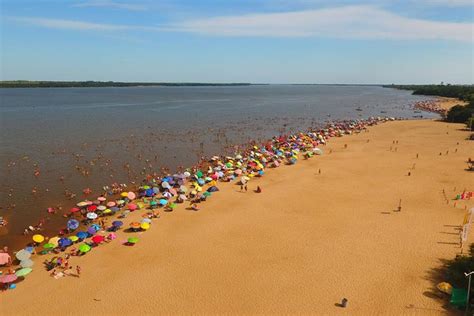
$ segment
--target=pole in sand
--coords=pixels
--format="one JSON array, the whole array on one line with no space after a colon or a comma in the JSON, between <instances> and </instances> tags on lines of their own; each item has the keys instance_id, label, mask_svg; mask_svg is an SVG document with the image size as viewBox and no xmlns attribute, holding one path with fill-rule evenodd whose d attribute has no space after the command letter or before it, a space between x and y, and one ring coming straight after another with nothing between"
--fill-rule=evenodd
<instances>
[{"instance_id":1,"label":"pole in sand","mask_svg":"<svg viewBox=\"0 0 474 316\"><path fill-rule=\"evenodd\" d=\"M471 289L471 277L474 272L474 271L472 271L468 273L464 273L466 277L469 277L467 293L467 297L466 306L465 315L467 315L469 307L470 287Z\"/></svg>"}]
</instances>

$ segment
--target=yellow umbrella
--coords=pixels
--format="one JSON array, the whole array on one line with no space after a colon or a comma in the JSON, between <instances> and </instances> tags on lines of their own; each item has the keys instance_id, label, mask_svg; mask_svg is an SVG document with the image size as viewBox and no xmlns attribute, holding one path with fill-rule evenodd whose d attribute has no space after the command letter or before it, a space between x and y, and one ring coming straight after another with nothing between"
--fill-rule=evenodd
<instances>
[{"instance_id":1,"label":"yellow umbrella","mask_svg":"<svg viewBox=\"0 0 474 316\"><path fill-rule=\"evenodd\" d=\"M44 239L45 239L43 235L38 234L34 234L32 238L34 242L40 243L44 241Z\"/></svg>"},{"instance_id":2,"label":"yellow umbrella","mask_svg":"<svg viewBox=\"0 0 474 316\"><path fill-rule=\"evenodd\" d=\"M128 192L123 192L119 195L122 197L127 197L128 196Z\"/></svg>"},{"instance_id":3,"label":"yellow umbrella","mask_svg":"<svg viewBox=\"0 0 474 316\"><path fill-rule=\"evenodd\" d=\"M449 295L451 295L452 291L452 287L449 283L445 282L442 282L437 285L438 290Z\"/></svg>"},{"instance_id":4,"label":"yellow umbrella","mask_svg":"<svg viewBox=\"0 0 474 316\"><path fill-rule=\"evenodd\" d=\"M111 209L105 209L103 212L103 214L110 214L112 212Z\"/></svg>"},{"instance_id":5,"label":"yellow umbrella","mask_svg":"<svg viewBox=\"0 0 474 316\"><path fill-rule=\"evenodd\" d=\"M79 241L78 240L79 238L78 237L73 235L74 236L69 236L68 238L73 242Z\"/></svg>"},{"instance_id":6,"label":"yellow umbrella","mask_svg":"<svg viewBox=\"0 0 474 316\"><path fill-rule=\"evenodd\" d=\"M56 236L57 237L50 238L48 242L48 243L52 244L56 246L58 245L58 242L60 238Z\"/></svg>"},{"instance_id":7,"label":"yellow umbrella","mask_svg":"<svg viewBox=\"0 0 474 316\"><path fill-rule=\"evenodd\" d=\"M140 227L142 228L140 229L147 230L150 228L150 224L146 222L142 222L144 223L141 223Z\"/></svg>"}]
</instances>

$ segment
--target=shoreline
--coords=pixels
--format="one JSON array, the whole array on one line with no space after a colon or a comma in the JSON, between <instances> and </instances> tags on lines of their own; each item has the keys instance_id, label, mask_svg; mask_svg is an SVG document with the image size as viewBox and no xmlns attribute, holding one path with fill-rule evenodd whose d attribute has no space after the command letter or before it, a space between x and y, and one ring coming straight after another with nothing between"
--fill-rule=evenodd
<instances>
[{"instance_id":1,"label":"shoreline","mask_svg":"<svg viewBox=\"0 0 474 316\"><path fill-rule=\"evenodd\" d=\"M143 235L143 247L141 242L132 248L125 248L117 242L116 243L112 242L111 245L108 245L99 251L94 251L91 254L84 257L78 257L77 259L80 261L83 268L89 270L87 277L84 277L89 281L96 278L103 280L110 278L113 275L121 279L127 279L127 277L120 272L124 272L124 269L120 269L119 267L114 267L113 265L108 267L100 267L97 272L93 267L98 265L101 266L100 262L103 262L116 257L124 254L128 251L131 252L131 258L125 261L134 266L139 265L140 267L140 262L134 262L133 256L137 256L141 258L146 258L141 269L145 269L146 267L145 263L148 265L153 262L159 266L164 265L165 266L157 269L159 270L165 268L168 266L166 258L162 258L161 255L171 255L172 258L174 258L173 253L178 252L183 254L183 255L189 252L191 257L198 261L198 267L205 269L204 266L200 266L200 261L199 257L196 257L197 253L184 244L182 246L182 242L186 241L191 242L192 246L199 247L203 247L207 250L209 245L205 243L202 246L201 243L192 242L190 238L194 238L194 236L199 236L199 230L196 231L197 228L204 229L204 233L212 235L214 233L214 229L217 229L217 234L219 232L219 228L221 224L229 229L239 236L238 239L243 241L247 240L247 237L240 234L244 232L239 232L240 228L241 230L246 231L248 230L243 226L245 222L246 223L251 225L257 225L252 221L248 222L245 216L245 219L241 219L238 215L233 213L227 215L221 211L225 210L223 208L223 204L225 200L230 199L229 201L231 209L239 212L239 209L243 209L244 211L240 210L242 212L248 216L262 219L261 217L268 219L275 220L279 223L280 227L282 228L286 226L281 226L283 223L278 222L278 218L274 218L274 216L280 216L284 214L287 216L296 215L300 212L307 213L303 210L312 204L307 204L308 202L306 198L303 198L304 201L302 203L308 206L301 208L301 207L292 207L288 205L290 213L288 213L284 210L280 211L279 203L287 204L279 195L288 190L295 194L298 190L293 189L284 185L285 181L288 181L288 179L297 179L306 181L303 186L307 185L312 182L304 178L307 178L302 175L308 173L311 174L316 173L319 168L323 170L321 175L307 176L311 178L316 177L314 181L332 182L336 180L340 179L341 173L340 171L337 171L337 168L331 171L326 169L325 164L337 164L340 166L344 166L349 168L350 165L347 165L348 162L352 163L356 158L349 156L344 152L351 152L355 150L354 155L358 155L356 159L368 159L365 154L360 152L363 148L356 148L358 146L362 147L366 147L370 145L373 141L372 136L373 135L372 130L376 130L375 135L373 136L377 136L377 131L382 130L386 133L390 133L393 137L399 137L395 135L400 131L395 129L397 129L395 125L399 125L402 124L408 126L412 125L416 127L418 125L417 129L421 128L425 128L425 125L432 126L435 124L435 131L431 131L438 133L436 137L451 137L448 135L445 136L444 132L437 131L441 125L447 123L436 122L425 120L420 121L410 120L405 121L398 121L380 125L373 127L369 129L370 133L361 133L352 137L336 138L329 143L328 148L333 147L333 152L322 156L317 159L311 159L306 162L298 163L297 165L290 168L279 168L275 169L269 177L265 177L254 182L263 184L264 191L262 195L255 194L248 192L247 198L251 201L247 201L241 199L237 189L235 186L223 185L221 191L216 196L207 201L200 212L187 212L183 210L179 209L173 212L169 213L166 212L162 213L162 219L156 220L159 226L153 224L152 227L148 233ZM49 290L58 292L60 286L55 282L63 282L70 283L65 289L67 293L73 292L76 285L81 287L86 285L83 280L83 278L79 279L71 278L66 278L63 280L55 280L47 276L46 272L41 271L31 275L31 283L29 282L30 280L26 280L26 282L19 284L18 288L14 291L8 291L5 294L5 298L11 299L14 303L19 297L20 293L16 293L15 291L20 291L24 293L28 293L30 291L36 286L46 286ZM327 213L324 209L332 209L337 210L341 207L337 207L338 203L343 203L341 201L334 200L330 198L322 197L317 199L321 205L326 205L320 211L330 217L328 218L319 218L329 227L325 227L325 225L317 224L322 229L328 234L336 238L336 240L340 238L335 235L334 236L335 232L331 231L330 227L332 227L334 223L330 218L331 213ZM267 232L262 235L262 237L268 234L272 236L276 236L275 233L279 234L284 233L286 229L284 229L278 233L278 229L276 232L271 228L265 228L258 226L262 229ZM449 131L449 135L455 133L457 138L461 133L454 128L458 125L456 124L448 124L447 127ZM259 243L262 242L267 243L265 242L266 238L262 239L258 238L260 239L248 241L252 245L252 249L256 247L259 248ZM444 249L442 253L446 257L450 258L454 256L454 251L450 248ZM457 214L454 218L459 218L459 222L462 223L462 209L458 209L463 205L458 205L455 209ZM177 242L185 249L180 249L177 245L173 246L167 239L169 237L176 242ZM172 304L166 304L166 302L161 302L168 306L162 310L172 312L176 312L179 310L170 310ZM445 224L457 224L448 219L450 216L445 214L441 221L449 220ZM108 285L99 282L99 285L95 285L95 287L105 290L108 288ZM393 152L391 149L388 154L387 152L381 156L394 155L399 155L394 152L398 153L402 151L396 151L393 148ZM231 240L235 240L233 239L236 238L226 234L225 236L220 236L232 244ZM430 147L429 151L433 151L433 159L434 160L439 158L434 158L439 156L434 151L441 150L437 148L435 149ZM378 221L383 221L379 224L387 225L382 223L386 220L383 220L384 214L377 213ZM327 172L332 173L336 172L339 176L335 175L335 180L331 177L328 178L326 175ZM360 195L360 193L356 191L352 194L356 196L345 196L351 200ZM182 289L187 288L185 283L178 282L181 285L176 285L177 289ZM457 181L462 182L461 179L457 180L452 178L458 175L459 171L455 171L455 174L450 177L451 181ZM352 182L354 177L350 175L344 175L344 178L347 178L346 181ZM193 227L193 221L188 221L191 216L198 222L194 224L199 227ZM185 304L186 308L180 312L190 312L193 310L189 310L189 304ZM260 208L257 206L261 206L265 210L263 215L257 213ZM107 306L102 306L101 312L110 312ZM452 156L446 155L442 155L440 159L446 159L450 158L455 155L453 153ZM325 192L330 195L334 195L334 193L323 188L319 189ZM330 308L327 306L323 308L328 312L333 312L335 313L339 310L335 309L335 310L330 309L326 310L326 308ZM397 202L397 198L393 198L393 200L391 203L393 208L395 207ZM368 208L373 209L372 203L368 204L364 201L363 204ZM164 245L154 243L153 241L156 237L159 241L164 243ZM270 240L268 240L269 244L277 249L280 247L276 244L273 244ZM226 257L226 250L222 249L223 252L219 252L219 255ZM436 301L431 303L439 309L440 303ZM395 232L395 227L390 227L390 229L388 225L385 229ZM293 203L296 205L301 204L301 201L293 199ZM367 221L367 219L362 219L361 217L362 223L354 222L352 223L359 225ZM296 220L296 224L300 225L302 224L297 218L293 218L290 220ZM363 176L364 182L363 180L361 184L366 181L373 182L373 180L366 179L366 176ZM296 247L296 250L304 250L296 244L291 246ZM184 233L183 237L188 236L183 241L182 238L176 239L183 233ZM330 274L335 272L330 268L325 272ZM350 146L348 148L344 148L341 143L346 143ZM272 211L273 207L278 210L277 214L273 214ZM305 258L308 253L304 252L299 254ZM365 142L366 135L371 138L369 142ZM271 207L270 210L266 210L266 204L270 204ZM355 215L351 212L346 214L351 218ZM456 236L450 237L447 234L448 239L456 240ZM186 275L190 272L189 271L183 270L179 270ZM159 273L159 275L154 275L160 278L167 277ZM458 170L460 166L458 162L454 169L454 170ZM421 251L421 252L426 253L426 250L420 249L417 246L416 249ZM264 260L264 257L258 256L254 258L261 258L256 261ZM230 267L233 265L225 259L223 263L228 263ZM219 311L223 312L227 310L222 306ZM333 215L340 219L346 221L337 214ZM428 233L428 235L432 235L434 233L429 230L425 233ZM313 214L307 214L304 216L312 218ZM337 247L334 249L338 249L337 245L333 243L331 247ZM140 293L144 293L145 289L141 287ZM13 307L8 310L13 313L15 310ZM349 304L351 304L353 298L349 297ZM377 177L377 174L370 174L371 177ZM113 297L107 296L108 300L113 300ZM292 236L288 236L290 240L296 236L290 235ZM323 239L327 239L327 236L319 236ZM196 269L189 267L191 266L185 265L193 271ZM277 195L271 190L277 190L278 194ZM269 302L268 297L262 301ZM343 155L344 157L337 158L337 155ZM199 309L201 312L205 312L206 309ZM258 303L256 307L260 306L260 308L264 307ZM330 253L326 253L326 257L327 256L331 257ZM171 299L172 302L177 302L176 299ZM350 252L345 245L343 248ZM426 304L426 297L422 301ZM403 163L407 163L407 167L412 164L405 162ZM347 232L342 234L342 236L346 236ZM326 261L331 258L324 259L321 261ZM145 287L153 285L148 283ZM281 189L282 184L284 188L283 192ZM273 198L268 197L265 195L271 195ZM416 196L413 196L408 199L416 198ZM205 308L205 306L210 307L209 305L203 304L206 305L201 308ZM383 146L389 147L389 143ZM471 146L473 145L468 143L465 145ZM380 163L374 164L380 167ZM403 210L400 215L406 213ZM134 272L127 269L126 272ZM357 146L353 145L354 142L358 144ZM413 249L408 251L412 254ZM259 309L260 313L265 310ZM426 170L429 172L433 172L433 170ZM295 186L300 185L302 183L295 184ZM153 237L147 236L151 233ZM370 240L365 242L371 244ZM205 273L205 271L201 271L198 273ZM429 204L434 204L427 201L425 201ZM415 168L420 169L420 165ZM437 223L441 220L437 218ZM402 225L407 225L404 221ZM212 245L217 241L215 241L210 244ZM139 214L135 213L134 215L138 216ZM398 214L396 215L392 214L392 216L398 216ZM411 214L410 216L415 216L415 214ZM285 251L291 251L285 248ZM124 309L130 312L132 310ZM230 283L231 284L237 279L232 279L235 280ZM412 171L416 173L420 171ZM313 241L317 242L317 238ZM252 254L249 258L253 258ZM251 273L252 269L250 269L249 273ZM450 204L450 209L453 206ZM304 286L309 286L309 283ZM420 292L420 297L423 297ZM167 296L168 300L171 297ZM146 305L148 305L144 302L141 302ZM231 303L231 306L236 305ZM220 223L219 226L215 224ZM363 240L367 239L361 237ZM311 247L310 246L306 244L307 247ZM153 249L157 247L160 249ZM148 255L144 256L146 252ZM316 261L320 264L322 262ZM432 258L430 261L433 263ZM388 128L392 126L394 128ZM360 139L364 137L364 140ZM462 149L462 146L458 148ZM428 149L420 149L422 150L426 150ZM328 160L330 156L332 158ZM253 184L253 181L249 182ZM279 214L283 211L283 214ZM373 239L373 233L371 237ZM113 284L109 286L113 287ZM122 308L126 308L123 305ZM151 309L151 306L147 307ZM290 308L288 305L286 308ZM293 306L293 312L295 307ZM331 308L335 308L332 305ZM159 228L163 225L164 227ZM223 275L220 276L225 278ZM461 154L461 150L460 153L455 154ZM424 155L422 153L422 158ZM385 157L380 157L381 159ZM384 201L379 199L378 199L380 201ZM211 218L211 213L213 214ZM230 216L232 218L227 218ZM394 220L397 222L399 220ZM279 237L280 242L282 242ZM210 311L207 309L208 313ZM354 311L357 313L357 310ZM382 132L378 132L379 134ZM466 152L464 148L464 152ZM335 190L337 191L337 187ZM371 221L369 218L369 222ZM440 225L440 229L442 229ZM417 137L420 138L421 136ZM409 149L412 150L413 148ZM363 201L364 199L360 200ZM146 249L139 249L144 248ZM284 266L280 267L283 268ZM340 283L337 284L341 285ZM426 213L426 211L423 212ZM237 215L237 217L234 216ZM216 216L216 218L213 217ZM341 231L338 232L341 233ZM416 299L419 300L419 298ZM305 306L305 304L302 305Z\"/></svg>"}]
</instances>

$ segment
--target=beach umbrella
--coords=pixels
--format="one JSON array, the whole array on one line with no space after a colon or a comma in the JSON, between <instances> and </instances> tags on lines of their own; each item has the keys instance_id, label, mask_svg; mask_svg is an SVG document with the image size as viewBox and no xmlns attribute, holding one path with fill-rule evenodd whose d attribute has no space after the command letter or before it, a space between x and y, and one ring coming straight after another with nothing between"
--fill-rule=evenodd
<instances>
[{"instance_id":1,"label":"beach umbrella","mask_svg":"<svg viewBox=\"0 0 474 316\"><path fill-rule=\"evenodd\" d=\"M106 209L102 212L104 213L102 214L109 215L113 213L111 209Z\"/></svg>"},{"instance_id":2,"label":"beach umbrella","mask_svg":"<svg viewBox=\"0 0 474 316\"><path fill-rule=\"evenodd\" d=\"M56 247L56 245L49 243L47 243L43 245L43 248L46 249L52 249Z\"/></svg>"},{"instance_id":3,"label":"beach umbrella","mask_svg":"<svg viewBox=\"0 0 474 316\"><path fill-rule=\"evenodd\" d=\"M123 200L118 200L115 202L119 205L121 205L125 203L125 201Z\"/></svg>"},{"instance_id":4,"label":"beach umbrella","mask_svg":"<svg viewBox=\"0 0 474 316\"><path fill-rule=\"evenodd\" d=\"M82 207L84 207L88 205L89 204L85 201L82 201L76 204L76 205L81 208Z\"/></svg>"},{"instance_id":5,"label":"beach umbrella","mask_svg":"<svg viewBox=\"0 0 474 316\"><path fill-rule=\"evenodd\" d=\"M80 252L85 253L89 252L91 249L91 247L89 245L85 244L81 244L78 249L79 249Z\"/></svg>"},{"instance_id":6,"label":"beach umbrella","mask_svg":"<svg viewBox=\"0 0 474 316\"><path fill-rule=\"evenodd\" d=\"M203 172L200 170L199 169L196 173L197 178L201 178L203 176Z\"/></svg>"},{"instance_id":7,"label":"beach umbrella","mask_svg":"<svg viewBox=\"0 0 474 316\"><path fill-rule=\"evenodd\" d=\"M205 184L205 180L204 180L200 178L197 180L197 181L200 186L204 185Z\"/></svg>"},{"instance_id":8,"label":"beach umbrella","mask_svg":"<svg viewBox=\"0 0 474 316\"><path fill-rule=\"evenodd\" d=\"M101 226L97 224L96 225L95 223L90 226L91 227L93 228L97 231L101 230Z\"/></svg>"},{"instance_id":9,"label":"beach umbrella","mask_svg":"<svg viewBox=\"0 0 474 316\"><path fill-rule=\"evenodd\" d=\"M323 151L319 148L315 147L314 149L313 147L313 153L315 153L317 155L322 155L323 153Z\"/></svg>"},{"instance_id":10,"label":"beach umbrella","mask_svg":"<svg viewBox=\"0 0 474 316\"><path fill-rule=\"evenodd\" d=\"M162 182L161 186L166 189L169 189L170 188L170 184L167 182Z\"/></svg>"},{"instance_id":11,"label":"beach umbrella","mask_svg":"<svg viewBox=\"0 0 474 316\"><path fill-rule=\"evenodd\" d=\"M152 197L155 193L153 189L148 189L145 191L145 195L148 197Z\"/></svg>"},{"instance_id":12,"label":"beach umbrella","mask_svg":"<svg viewBox=\"0 0 474 316\"><path fill-rule=\"evenodd\" d=\"M37 243L39 243L43 242L45 238L44 237L44 236L39 234L35 234L34 236L33 234L32 240Z\"/></svg>"},{"instance_id":13,"label":"beach umbrella","mask_svg":"<svg viewBox=\"0 0 474 316\"><path fill-rule=\"evenodd\" d=\"M8 274L4 275L1 275L0 278L0 283L2 283L4 284L13 282L18 279L17 275L13 274Z\"/></svg>"},{"instance_id":14,"label":"beach umbrella","mask_svg":"<svg viewBox=\"0 0 474 316\"><path fill-rule=\"evenodd\" d=\"M123 192L119 195L122 197L126 198L128 196L128 192Z\"/></svg>"},{"instance_id":15,"label":"beach umbrella","mask_svg":"<svg viewBox=\"0 0 474 316\"><path fill-rule=\"evenodd\" d=\"M141 187L144 189L145 189L145 190L150 188L150 186L149 185L145 185Z\"/></svg>"},{"instance_id":16,"label":"beach umbrella","mask_svg":"<svg viewBox=\"0 0 474 316\"><path fill-rule=\"evenodd\" d=\"M113 207L117 204L115 202L111 201L107 203L106 206L109 207Z\"/></svg>"},{"instance_id":17,"label":"beach umbrella","mask_svg":"<svg viewBox=\"0 0 474 316\"><path fill-rule=\"evenodd\" d=\"M186 186L182 185L181 185L179 189L179 190L181 193L185 193L189 190L188 189Z\"/></svg>"},{"instance_id":18,"label":"beach umbrella","mask_svg":"<svg viewBox=\"0 0 474 316\"><path fill-rule=\"evenodd\" d=\"M215 186L212 186L208 188L207 191L210 192L215 192L220 190Z\"/></svg>"},{"instance_id":19,"label":"beach umbrella","mask_svg":"<svg viewBox=\"0 0 474 316\"><path fill-rule=\"evenodd\" d=\"M131 211L135 211L138 207L136 204L132 203L131 203L127 205L127 208Z\"/></svg>"},{"instance_id":20,"label":"beach umbrella","mask_svg":"<svg viewBox=\"0 0 474 316\"><path fill-rule=\"evenodd\" d=\"M169 202L165 199L160 199L159 202L163 207L165 205Z\"/></svg>"},{"instance_id":21,"label":"beach umbrella","mask_svg":"<svg viewBox=\"0 0 474 316\"><path fill-rule=\"evenodd\" d=\"M110 207L110 209L112 212L116 212L120 210L118 207Z\"/></svg>"},{"instance_id":22,"label":"beach umbrella","mask_svg":"<svg viewBox=\"0 0 474 316\"><path fill-rule=\"evenodd\" d=\"M140 226L141 224L137 222L132 222L131 224L130 222L130 227L134 229L136 229L140 228Z\"/></svg>"},{"instance_id":23,"label":"beach umbrella","mask_svg":"<svg viewBox=\"0 0 474 316\"><path fill-rule=\"evenodd\" d=\"M173 195L169 192L164 192L163 195L164 198L171 198Z\"/></svg>"},{"instance_id":24,"label":"beach umbrella","mask_svg":"<svg viewBox=\"0 0 474 316\"><path fill-rule=\"evenodd\" d=\"M93 212L97 210L97 205L89 205L87 208L87 209L89 212Z\"/></svg>"},{"instance_id":25,"label":"beach umbrella","mask_svg":"<svg viewBox=\"0 0 474 316\"><path fill-rule=\"evenodd\" d=\"M89 212L86 216L87 218L92 220L97 218L99 216L95 213Z\"/></svg>"},{"instance_id":26,"label":"beach umbrella","mask_svg":"<svg viewBox=\"0 0 474 316\"><path fill-rule=\"evenodd\" d=\"M141 223L151 223L152 221L152 220L148 218L145 218L141 220Z\"/></svg>"},{"instance_id":27,"label":"beach umbrella","mask_svg":"<svg viewBox=\"0 0 474 316\"><path fill-rule=\"evenodd\" d=\"M129 200L134 200L136 198L136 194L133 192L129 192L128 191L127 196Z\"/></svg>"},{"instance_id":28,"label":"beach umbrella","mask_svg":"<svg viewBox=\"0 0 474 316\"><path fill-rule=\"evenodd\" d=\"M187 199L186 195L182 194L180 196L179 194L179 199L181 199L183 201L187 200Z\"/></svg>"},{"instance_id":29,"label":"beach umbrella","mask_svg":"<svg viewBox=\"0 0 474 316\"><path fill-rule=\"evenodd\" d=\"M131 237L127 239L128 243L134 244L138 242L140 240L136 237Z\"/></svg>"},{"instance_id":30,"label":"beach umbrella","mask_svg":"<svg viewBox=\"0 0 474 316\"><path fill-rule=\"evenodd\" d=\"M101 202L107 201L106 200L106 198L102 196L101 196L96 199Z\"/></svg>"},{"instance_id":31,"label":"beach umbrella","mask_svg":"<svg viewBox=\"0 0 474 316\"><path fill-rule=\"evenodd\" d=\"M177 205L175 203L171 203L167 206L172 209L176 208Z\"/></svg>"},{"instance_id":32,"label":"beach umbrella","mask_svg":"<svg viewBox=\"0 0 474 316\"><path fill-rule=\"evenodd\" d=\"M93 237L92 238L91 240L95 243L100 243L104 241L105 239L105 237L100 235L97 235Z\"/></svg>"},{"instance_id":33,"label":"beach umbrella","mask_svg":"<svg viewBox=\"0 0 474 316\"><path fill-rule=\"evenodd\" d=\"M157 187L153 187L152 190L154 194L156 194L160 192L160 189Z\"/></svg>"},{"instance_id":34,"label":"beach umbrella","mask_svg":"<svg viewBox=\"0 0 474 316\"><path fill-rule=\"evenodd\" d=\"M78 228L80 224L78 220L74 219L69 219L71 220L68 220L67 224L67 228L70 230L74 230Z\"/></svg>"},{"instance_id":35,"label":"beach umbrella","mask_svg":"<svg viewBox=\"0 0 474 316\"><path fill-rule=\"evenodd\" d=\"M116 234L112 232L113 233L109 233L107 237L108 239L113 240L117 238L117 235Z\"/></svg>"},{"instance_id":36,"label":"beach umbrella","mask_svg":"<svg viewBox=\"0 0 474 316\"><path fill-rule=\"evenodd\" d=\"M442 282L438 284L437 285L438 290L449 295L451 295L453 287L449 283L445 282Z\"/></svg>"},{"instance_id":37,"label":"beach umbrella","mask_svg":"<svg viewBox=\"0 0 474 316\"><path fill-rule=\"evenodd\" d=\"M79 232L75 235L80 239L84 239L88 237L88 233L83 231Z\"/></svg>"},{"instance_id":38,"label":"beach umbrella","mask_svg":"<svg viewBox=\"0 0 474 316\"><path fill-rule=\"evenodd\" d=\"M68 239L69 239L73 242L75 242L79 240L79 238L80 237L76 236L72 235L74 236L69 236Z\"/></svg>"},{"instance_id":39,"label":"beach umbrella","mask_svg":"<svg viewBox=\"0 0 474 316\"><path fill-rule=\"evenodd\" d=\"M150 227L150 223L144 222L143 222L140 224L140 228L144 230L148 230Z\"/></svg>"},{"instance_id":40,"label":"beach umbrella","mask_svg":"<svg viewBox=\"0 0 474 316\"><path fill-rule=\"evenodd\" d=\"M155 206L159 203L157 201L153 200L151 201L150 202L150 206Z\"/></svg>"},{"instance_id":41,"label":"beach umbrella","mask_svg":"<svg viewBox=\"0 0 474 316\"><path fill-rule=\"evenodd\" d=\"M121 221L116 220L118 221L113 221L112 224L114 227L121 227L123 224L123 222Z\"/></svg>"},{"instance_id":42,"label":"beach umbrella","mask_svg":"<svg viewBox=\"0 0 474 316\"><path fill-rule=\"evenodd\" d=\"M75 213L80 211L80 208L76 207L74 207L70 209L70 213Z\"/></svg>"},{"instance_id":43,"label":"beach umbrella","mask_svg":"<svg viewBox=\"0 0 474 316\"><path fill-rule=\"evenodd\" d=\"M97 208L97 210L102 211L104 211L108 208L104 205L99 205Z\"/></svg>"},{"instance_id":44,"label":"beach umbrella","mask_svg":"<svg viewBox=\"0 0 474 316\"><path fill-rule=\"evenodd\" d=\"M203 193L203 196L207 197L211 196L211 192L207 191Z\"/></svg>"},{"instance_id":45,"label":"beach umbrella","mask_svg":"<svg viewBox=\"0 0 474 316\"><path fill-rule=\"evenodd\" d=\"M21 261L24 260L29 259L31 257L31 253L24 249L21 250L16 253L16 258Z\"/></svg>"},{"instance_id":46,"label":"beach umbrella","mask_svg":"<svg viewBox=\"0 0 474 316\"><path fill-rule=\"evenodd\" d=\"M23 268L31 268L34 264L34 262L30 259L24 259L26 260L21 260L20 262L20 266Z\"/></svg>"},{"instance_id":47,"label":"beach umbrella","mask_svg":"<svg viewBox=\"0 0 474 316\"><path fill-rule=\"evenodd\" d=\"M72 245L72 241L68 238L60 238L58 242L58 245L61 247L67 247L71 245Z\"/></svg>"},{"instance_id":48,"label":"beach umbrella","mask_svg":"<svg viewBox=\"0 0 474 316\"><path fill-rule=\"evenodd\" d=\"M23 277L32 272L33 270L31 268L27 267L25 268L23 268L16 271L15 274L18 277Z\"/></svg>"},{"instance_id":49,"label":"beach umbrella","mask_svg":"<svg viewBox=\"0 0 474 316\"><path fill-rule=\"evenodd\" d=\"M93 235L98 231L94 228L96 227L91 227L93 226L89 227L87 230L87 233L91 235Z\"/></svg>"}]
</instances>

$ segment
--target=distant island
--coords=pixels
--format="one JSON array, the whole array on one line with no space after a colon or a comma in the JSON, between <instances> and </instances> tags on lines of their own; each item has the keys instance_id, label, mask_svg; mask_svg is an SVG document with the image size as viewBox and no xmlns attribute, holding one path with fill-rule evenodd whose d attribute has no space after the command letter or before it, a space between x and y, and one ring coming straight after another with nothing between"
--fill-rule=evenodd
<instances>
[{"instance_id":1,"label":"distant island","mask_svg":"<svg viewBox=\"0 0 474 316\"><path fill-rule=\"evenodd\" d=\"M186 82L182 83L164 82L126 82L104 81L39 81L17 80L12 81L0 81L0 88L59 88L82 87L128 87L151 86L181 87L188 86L249 86L254 84L246 83L204 83Z\"/></svg>"}]
</instances>

